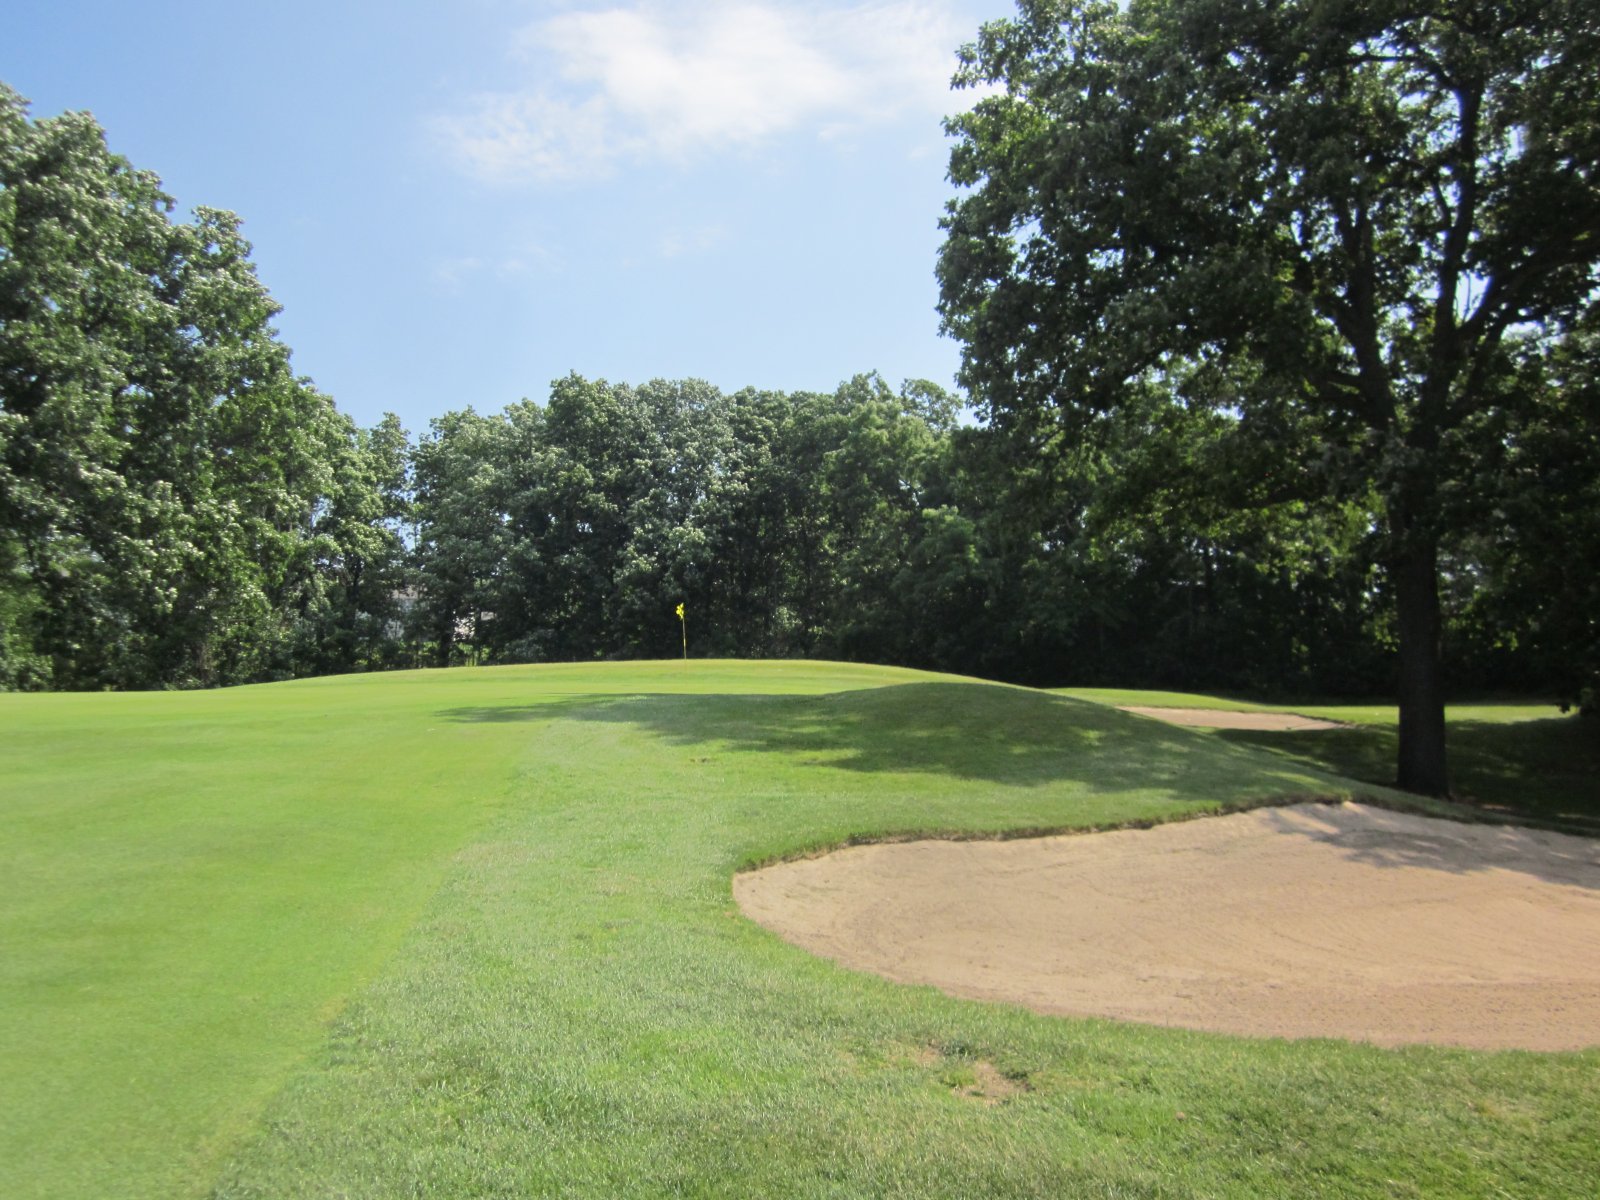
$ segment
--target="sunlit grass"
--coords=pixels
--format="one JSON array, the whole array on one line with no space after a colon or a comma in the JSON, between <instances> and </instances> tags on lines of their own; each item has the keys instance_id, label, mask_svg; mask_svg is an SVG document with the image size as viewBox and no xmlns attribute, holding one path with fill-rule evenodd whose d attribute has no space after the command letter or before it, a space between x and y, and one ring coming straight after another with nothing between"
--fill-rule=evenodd
<instances>
[{"instance_id":1,"label":"sunlit grass","mask_svg":"<svg viewBox=\"0 0 1600 1200\"><path fill-rule=\"evenodd\" d=\"M194 694L0 697L0 820L0 985L0 1196L960 1195L1585 1194L1600 1160L1591 1135L1600 1055L1502 1055L1264 1042L1030 1014L855 975L814 959L746 922L731 904L730 877L739 866L854 839L928 831L975 834L1158 820L1281 797L1376 791L1289 756L1055 695L910 672L836 665L696 662L406 673ZM964 1093L997 1072L1016 1087L1000 1104Z\"/></svg>"},{"instance_id":2,"label":"sunlit grass","mask_svg":"<svg viewBox=\"0 0 1600 1200\"><path fill-rule=\"evenodd\" d=\"M1329 703L1318 700L1287 701L1250 698L1228 695L1153 690L1078 687L1047 689L1054 694L1115 706L1166 708L1187 708L1242 712L1288 712L1354 724L1397 725L1398 711L1394 703ZM1514 723L1526 721L1554 719L1567 715L1554 703L1465 702L1446 706L1447 720L1487 723Z\"/></svg>"},{"instance_id":3,"label":"sunlit grass","mask_svg":"<svg viewBox=\"0 0 1600 1200\"><path fill-rule=\"evenodd\" d=\"M1276 711L1276 706L1254 700L1205 694L1154 690L1073 687L1049 689L1052 693L1102 704L1120 706L1184 708L1206 708L1230 711Z\"/></svg>"}]
</instances>

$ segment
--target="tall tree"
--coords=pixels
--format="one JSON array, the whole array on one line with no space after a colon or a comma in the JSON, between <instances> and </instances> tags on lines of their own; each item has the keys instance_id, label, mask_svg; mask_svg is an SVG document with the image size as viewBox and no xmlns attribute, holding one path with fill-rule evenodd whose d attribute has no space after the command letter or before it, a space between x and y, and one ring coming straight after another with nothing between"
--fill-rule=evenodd
<instances>
[{"instance_id":1,"label":"tall tree","mask_svg":"<svg viewBox=\"0 0 1600 1200\"><path fill-rule=\"evenodd\" d=\"M269 323L279 309L259 281L234 215L202 207L191 222L177 223L157 178L109 152L102 129L84 112L33 122L22 99L0 84L0 686L127 687L226 683L292 674L306 666L296 651L324 610L326 576L317 564L326 547L318 526L340 488L337 463L350 452L352 429L328 399L290 371L289 353Z\"/></svg>"},{"instance_id":2,"label":"tall tree","mask_svg":"<svg viewBox=\"0 0 1600 1200\"><path fill-rule=\"evenodd\" d=\"M431 644L439 664L449 665L458 642L470 643L475 650L486 632L484 614L495 612L497 584L504 571L507 546L507 514L503 446L507 424L502 418L482 416L470 408L433 419L430 432L418 442L412 457L416 538L414 578L420 594L410 616L415 632Z\"/></svg>"},{"instance_id":3,"label":"tall tree","mask_svg":"<svg viewBox=\"0 0 1600 1200\"><path fill-rule=\"evenodd\" d=\"M129 445L137 410L149 404L155 361L178 328L171 297L179 254L165 214L170 205L153 178L109 154L98 126L83 113L33 123L21 98L0 85L0 518L14 625L7 638L30 665L28 682L63 685L140 683L149 674L151 619L171 606L165 583L179 569L188 547L182 498L173 487L142 487L128 480L123 461L134 455L151 459L171 444L163 428L143 447Z\"/></svg>"},{"instance_id":4,"label":"tall tree","mask_svg":"<svg viewBox=\"0 0 1600 1200\"><path fill-rule=\"evenodd\" d=\"M1484 430L1489 467L1474 501L1491 508L1498 519L1458 547L1458 575L1476 585L1465 599L1465 641L1491 650L1490 672L1495 674L1501 658L1512 658L1517 675L1531 673L1541 686L1555 688L1563 705L1576 704L1586 715L1600 715L1600 311L1596 311L1567 339L1527 362L1528 385L1542 402L1507 416L1500 427Z\"/></svg>"},{"instance_id":5,"label":"tall tree","mask_svg":"<svg viewBox=\"0 0 1600 1200\"><path fill-rule=\"evenodd\" d=\"M1385 571L1399 637L1400 786L1437 795L1448 791L1440 652L1439 552L1452 520L1451 492L1473 486L1472 433L1497 413L1527 401L1512 372L1510 346L1521 337L1559 338L1594 297L1600 251L1600 12L1587 0L1191 0L1021 0L1017 18L988 24L964 51L960 83L1003 88L952 121L951 180L967 190L949 205L939 265L945 326L964 343L963 381L1002 426L1049 447L1157 376L1204 381L1179 391L1179 401L1224 411L1247 440L1282 449L1276 468L1296 487L1377 496Z\"/></svg>"},{"instance_id":6,"label":"tall tree","mask_svg":"<svg viewBox=\"0 0 1600 1200\"><path fill-rule=\"evenodd\" d=\"M295 667L317 673L398 665L402 655L400 597L407 580L404 529L410 515L409 438L396 415L388 413L373 429L360 429L347 417L330 411L324 426L333 471L329 494L314 512L311 569L302 582Z\"/></svg>"}]
</instances>

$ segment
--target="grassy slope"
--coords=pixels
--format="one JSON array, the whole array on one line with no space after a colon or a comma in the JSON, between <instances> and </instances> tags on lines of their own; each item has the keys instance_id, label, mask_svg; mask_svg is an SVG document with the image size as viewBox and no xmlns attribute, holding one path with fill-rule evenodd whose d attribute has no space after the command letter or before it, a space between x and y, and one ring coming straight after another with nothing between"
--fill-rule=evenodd
<instances>
[{"instance_id":1,"label":"grassy slope","mask_svg":"<svg viewBox=\"0 0 1600 1200\"><path fill-rule=\"evenodd\" d=\"M1302 763L1060 697L900 672L814 665L700 663L422 673L177 696L0 697L0 724L23 735L0 746L1 879L0 1093L8 1097L0 1144L0 1195L205 1195L326 1196L593 1194L1302 1194L1520 1191L1581 1194L1597 1163L1588 1123L1600 1094L1596 1055L1540 1056L1280 1044L1040 1017L847 973L789 947L737 917L728 878L738 865L855 837L934 828L975 832L1149 819L1287 793L1343 794L1351 787ZM1033 1089L995 1108L956 1094L982 1058Z\"/></svg>"}]
</instances>

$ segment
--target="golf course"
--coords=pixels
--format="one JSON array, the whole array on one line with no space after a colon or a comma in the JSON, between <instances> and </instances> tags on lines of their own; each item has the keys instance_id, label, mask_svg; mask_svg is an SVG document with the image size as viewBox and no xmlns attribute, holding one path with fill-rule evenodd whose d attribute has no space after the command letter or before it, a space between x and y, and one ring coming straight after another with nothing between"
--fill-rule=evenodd
<instances>
[{"instance_id":1,"label":"golf course","mask_svg":"<svg viewBox=\"0 0 1600 1200\"><path fill-rule=\"evenodd\" d=\"M185 692L0 695L0 1097L0 1196L41 1197L981 1196L1591 1196L1600 1165L1600 1048L1555 1052L1237 1036L1131 1021L1052 1015L851 970L770 933L734 903L739 873L853 844L1135 828L1274 804L1357 801L1380 810L1527 821L1551 838L1586 832L1600 809L1593 730L1552 708L1483 706L1449 711L1462 808L1399 794L1379 785L1393 741L1393 710L1298 708L1340 722L1332 732L1185 729L1114 707L1268 707L1159 693L1054 693L900 669L815 662L697 660L405 671Z\"/></svg>"},{"instance_id":2,"label":"golf course","mask_svg":"<svg viewBox=\"0 0 1600 1200\"><path fill-rule=\"evenodd\" d=\"M1600 1199L1600 4L1165 0L563 0L560 4L142 5L60 0L8 12L0 86L0 1200L869 1200Z\"/></svg>"}]
</instances>

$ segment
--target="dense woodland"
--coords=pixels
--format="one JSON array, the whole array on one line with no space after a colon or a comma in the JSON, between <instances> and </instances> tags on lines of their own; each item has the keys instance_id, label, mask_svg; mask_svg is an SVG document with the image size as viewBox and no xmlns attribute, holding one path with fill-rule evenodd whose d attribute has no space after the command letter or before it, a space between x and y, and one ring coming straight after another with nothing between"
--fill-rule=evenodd
<instances>
[{"instance_id":1,"label":"dense woodland","mask_svg":"<svg viewBox=\"0 0 1600 1200\"><path fill-rule=\"evenodd\" d=\"M1053 435L1001 420L926 381L895 388L867 373L828 393L724 392L696 380L623 385L571 376L500 412L450 411L413 436L394 417L362 430L292 368L235 217L207 209L179 221L155 177L112 154L87 113L33 120L19 96L0 91L0 687L11 689L186 688L404 666L672 656L682 652L675 605L685 604L690 656L808 656L907 664L1040 684L1162 685L1285 693L1378 694L1394 687L1395 639L1380 487L1324 487L1314 429L1288 450L1230 405L1195 403L1202 371L1148 372L1120 403ZM1600 325L1590 318L1558 340L1528 338L1501 383L1525 397L1450 446L1470 466L1447 506L1440 546L1446 676L1455 690L1513 689L1573 701L1596 679L1600 593Z\"/></svg>"}]
</instances>

